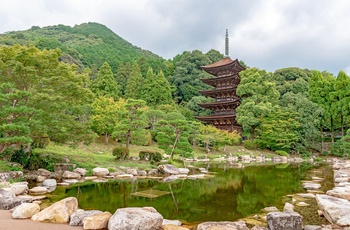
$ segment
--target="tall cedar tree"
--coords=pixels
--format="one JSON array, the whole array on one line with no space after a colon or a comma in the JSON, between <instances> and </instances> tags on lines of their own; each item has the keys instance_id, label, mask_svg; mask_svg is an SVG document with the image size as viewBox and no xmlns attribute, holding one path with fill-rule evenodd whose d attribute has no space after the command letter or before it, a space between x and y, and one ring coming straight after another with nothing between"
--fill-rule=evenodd
<instances>
[{"instance_id":1,"label":"tall cedar tree","mask_svg":"<svg viewBox=\"0 0 350 230\"><path fill-rule=\"evenodd\" d=\"M132 69L129 78L127 79L127 83L125 93L125 98L130 99L141 99L141 90L143 83L143 78L140 69L139 65L135 62L132 67Z\"/></svg>"},{"instance_id":2,"label":"tall cedar tree","mask_svg":"<svg viewBox=\"0 0 350 230\"><path fill-rule=\"evenodd\" d=\"M116 100L121 96L120 92L120 88L117 84L114 79L112 70L110 66L107 62L104 62L102 66L100 68L98 72L98 75L96 79L92 81L91 88L92 92L94 92L97 97L104 96L102 97L112 98Z\"/></svg>"},{"instance_id":3,"label":"tall cedar tree","mask_svg":"<svg viewBox=\"0 0 350 230\"><path fill-rule=\"evenodd\" d=\"M152 106L154 106L164 104L170 104L172 100L170 86L168 81L165 77L162 71L157 75L154 74L152 68L149 68L143 83L141 93L143 94L141 95L142 99L146 101L147 105Z\"/></svg>"},{"instance_id":4,"label":"tall cedar tree","mask_svg":"<svg viewBox=\"0 0 350 230\"><path fill-rule=\"evenodd\" d=\"M124 97L127 83L127 80L130 74L130 70L131 68L130 63L119 63L118 69L115 78L115 80L120 87L120 92L122 97Z\"/></svg>"}]
</instances>

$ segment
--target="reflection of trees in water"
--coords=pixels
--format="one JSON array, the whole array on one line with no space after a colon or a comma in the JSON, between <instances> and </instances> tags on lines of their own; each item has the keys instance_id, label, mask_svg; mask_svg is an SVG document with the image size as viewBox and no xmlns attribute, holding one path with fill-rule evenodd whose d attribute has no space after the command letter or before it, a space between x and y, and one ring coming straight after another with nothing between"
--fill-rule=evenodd
<instances>
[{"instance_id":1,"label":"reflection of trees in water","mask_svg":"<svg viewBox=\"0 0 350 230\"><path fill-rule=\"evenodd\" d=\"M169 183L165 183L152 179L125 180L119 181L112 180L106 183L96 183L90 182L66 188L65 196L78 196L79 203L79 207L85 209L96 209L113 213L119 208L126 207L138 207L151 206L155 208L167 219L177 219L190 222L203 221L237 220L237 219L257 212L264 207L273 205L282 208L282 196L293 193L302 191L300 180L305 177L307 170L311 166L304 165L298 166L288 165L287 167L265 166L261 166L247 167L243 169L237 169L217 170L217 174L212 178L200 180L177 180ZM155 198L149 198L133 196L129 194L150 189L165 191L171 193Z\"/></svg>"}]
</instances>

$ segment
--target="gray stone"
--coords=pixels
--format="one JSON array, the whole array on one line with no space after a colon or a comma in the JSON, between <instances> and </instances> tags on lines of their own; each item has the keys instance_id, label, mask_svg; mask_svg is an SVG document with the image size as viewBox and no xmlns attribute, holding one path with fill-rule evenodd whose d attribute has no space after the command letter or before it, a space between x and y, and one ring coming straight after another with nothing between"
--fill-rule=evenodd
<instances>
[{"instance_id":1,"label":"gray stone","mask_svg":"<svg viewBox=\"0 0 350 230\"><path fill-rule=\"evenodd\" d=\"M267 219L268 229L273 230L279 230L283 229L284 230L302 230L302 219L301 215L295 212L271 212L267 214Z\"/></svg>"},{"instance_id":2,"label":"gray stone","mask_svg":"<svg viewBox=\"0 0 350 230\"><path fill-rule=\"evenodd\" d=\"M15 194L9 189L0 189L0 210L9 210L23 203L27 202L27 201L22 199L16 198Z\"/></svg>"},{"instance_id":3,"label":"gray stone","mask_svg":"<svg viewBox=\"0 0 350 230\"><path fill-rule=\"evenodd\" d=\"M102 177L109 175L109 170L106 168L102 168L97 167L96 169L95 167L92 171L92 174L93 176Z\"/></svg>"},{"instance_id":4,"label":"gray stone","mask_svg":"<svg viewBox=\"0 0 350 230\"><path fill-rule=\"evenodd\" d=\"M106 229L109 220L112 215L111 213L106 211L100 214L97 214L84 218L83 223L83 228L86 229Z\"/></svg>"},{"instance_id":5,"label":"gray stone","mask_svg":"<svg viewBox=\"0 0 350 230\"><path fill-rule=\"evenodd\" d=\"M168 225L169 224L177 226L181 226L182 224L182 222L178 220L173 220L163 219L162 225Z\"/></svg>"},{"instance_id":6,"label":"gray stone","mask_svg":"<svg viewBox=\"0 0 350 230\"><path fill-rule=\"evenodd\" d=\"M77 173L68 171L64 171L63 175L61 176L65 179L80 179L81 175Z\"/></svg>"},{"instance_id":7,"label":"gray stone","mask_svg":"<svg viewBox=\"0 0 350 230\"><path fill-rule=\"evenodd\" d=\"M175 166L170 164L166 164L164 165L159 165L158 168L159 171L164 174L169 174L176 175L180 173L179 169Z\"/></svg>"},{"instance_id":8,"label":"gray stone","mask_svg":"<svg viewBox=\"0 0 350 230\"><path fill-rule=\"evenodd\" d=\"M64 183L68 183L70 185L75 184L79 182L77 179L67 179L63 180ZM65 186L61 183L60 184L61 186Z\"/></svg>"},{"instance_id":9,"label":"gray stone","mask_svg":"<svg viewBox=\"0 0 350 230\"><path fill-rule=\"evenodd\" d=\"M8 172L0 173L0 181L8 181L12 179L17 179L23 177L23 172L19 171L10 171L12 172Z\"/></svg>"},{"instance_id":10,"label":"gray stone","mask_svg":"<svg viewBox=\"0 0 350 230\"><path fill-rule=\"evenodd\" d=\"M259 226L255 226L250 230L268 230L268 228L267 227Z\"/></svg>"},{"instance_id":11,"label":"gray stone","mask_svg":"<svg viewBox=\"0 0 350 230\"><path fill-rule=\"evenodd\" d=\"M138 176L147 176L147 172L144 170L138 170L137 173Z\"/></svg>"},{"instance_id":12,"label":"gray stone","mask_svg":"<svg viewBox=\"0 0 350 230\"><path fill-rule=\"evenodd\" d=\"M150 176L154 176L158 175L158 169L151 169L149 170L148 170L147 174Z\"/></svg>"},{"instance_id":13,"label":"gray stone","mask_svg":"<svg viewBox=\"0 0 350 230\"><path fill-rule=\"evenodd\" d=\"M137 170L135 169L127 169L127 174L132 174L133 176L137 176L138 174Z\"/></svg>"},{"instance_id":14,"label":"gray stone","mask_svg":"<svg viewBox=\"0 0 350 230\"><path fill-rule=\"evenodd\" d=\"M57 186L57 183L55 179L45 179L47 180L43 181L43 186L47 188L49 193L50 192L51 192L55 190Z\"/></svg>"},{"instance_id":15,"label":"gray stone","mask_svg":"<svg viewBox=\"0 0 350 230\"><path fill-rule=\"evenodd\" d=\"M305 225L304 228L304 230L322 230L322 227L321 226L313 225Z\"/></svg>"},{"instance_id":16,"label":"gray stone","mask_svg":"<svg viewBox=\"0 0 350 230\"><path fill-rule=\"evenodd\" d=\"M93 210L85 211L80 209L70 215L70 220L69 225L74 226L83 226L83 219L86 217L91 216L96 214L100 214L104 212L97 210Z\"/></svg>"},{"instance_id":17,"label":"gray stone","mask_svg":"<svg viewBox=\"0 0 350 230\"><path fill-rule=\"evenodd\" d=\"M37 170L38 174L38 175L48 177L51 175L51 172L45 169L41 168L40 168Z\"/></svg>"},{"instance_id":18,"label":"gray stone","mask_svg":"<svg viewBox=\"0 0 350 230\"><path fill-rule=\"evenodd\" d=\"M48 193L48 189L45 187L41 186L38 186L34 187L30 189L28 189L29 194L32 195L43 195L47 193Z\"/></svg>"},{"instance_id":19,"label":"gray stone","mask_svg":"<svg viewBox=\"0 0 350 230\"><path fill-rule=\"evenodd\" d=\"M279 210L274 206L270 206L272 207L266 207L261 210L266 213L271 212L279 212Z\"/></svg>"},{"instance_id":20,"label":"gray stone","mask_svg":"<svg viewBox=\"0 0 350 230\"><path fill-rule=\"evenodd\" d=\"M297 196L304 198L315 198L316 197L315 194L307 193L298 193Z\"/></svg>"},{"instance_id":21,"label":"gray stone","mask_svg":"<svg viewBox=\"0 0 350 230\"><path fill-rule=\"evenodd\" d=\"M321 212L325 215L324 216L330 223L335 224L342 226L346 226L350 225L350 203L348 200L327 195L321 194L316 194L316 199L318 203L319 209L323 211Z\"/></svg>"},{"instance_id":22,"label":"gray stone","mask_svg":"<svg viewBox=\"0 0 350 230\"><path fill-rule=\"evenodd\" d=\"M303 182L303 188L309 190L318 190L321 186L320 184L316 183L309 182L305 182L304 184Z\"/></svg>"},{"instance_id":23,"label":"gray stone","mask_svg":"<svg viewBox=\"0 0 350 230\"><path fill-rule=\"evenodd\" d=\"M180 175L181 174L187 174L191 171L187 168L179 168Z\"/></svg>"},{"instance_id":24,"label":"gray stone","mask_svg":"<svg viewBox=\"0 0 350 230\"><path fill-rule=\"evenodd\" d=\"M73 172L78 174L82 176L83 177L86 175L87 171L86 169L82 168L77 168L73 170Z\"/></svg>"},{"instance_id":25,"label":"gray stone","mask_svg":"<svg viewBox=\"0 0 350 230\"><path fill-rule=\"evenodd\" d=\"M28 189L28 182L18 182L16 183L12 183L10 187L12 191L16 196L19 195L26 193Z\"/></svg>"},{"instance_id":26,"label":"gray stone","mask_svg":"<svg viewBox=\"0 0 350 230\"><path fill-rule=\"evenodd\" d=\"M163 220L163 218L161 214L157 212L157 210L151 207L146 207L142 208L123 208L117 209L113 216L109 219L108 226L108 230L133 230L137 229L148 230L152 230L161 229Z\"/></svg>"},{"instance_id":27,"label":"gray stone","mask_svg":"<svg viewBox=\"0 0 350 230\"><path fill-rule=\"evenodd\" d=\"M333 189L326 192L327 195L336 197L345 199L350 200L350 187L334 187Z\"/></svg>"},{"instance_id":28,"label":"gray stone","mask_svg":"<svg viewBox=\"0 0 350 230\"><path fill-rule=\"evenodd\" d=\"M228 222L230 221L222 221L218 222L205 222L198 225L197 230L210 230L214 229L221 230L249 230L249 229L244 221Z\"/></svg>"}]
</instances>

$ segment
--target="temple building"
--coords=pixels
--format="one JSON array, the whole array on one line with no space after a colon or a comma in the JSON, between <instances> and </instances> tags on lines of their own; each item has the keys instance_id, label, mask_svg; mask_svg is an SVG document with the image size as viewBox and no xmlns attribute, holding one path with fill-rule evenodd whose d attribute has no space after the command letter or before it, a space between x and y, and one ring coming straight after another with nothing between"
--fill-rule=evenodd
<instances>
[{"instance_id":1,"label":"temple building","mask_svg":"<svg viewBox=\"0 0 350 230\"><path fill-rule=\"evenodd\" d=\"M240 104L240 98L236 94L237 87L240 82L239 72L245 69L239 62L237 59L233 60L229 57L228 50L228 32L226 29L225 48L225 56L222 60L206 66L202 66L201 68L208 73L214 76L214 78L200 79L204 83L213 87L215 87L211 90L203 90L199 91L202 95L213 98L216 100L215 102L198 104L203 108L214 111L210 116L196 116L197 119L206 123L211 124L220 129L231 132L235 130L239 133L242 133L242 128L236 121L236 109Z\"/></svg>"}]
</instances>

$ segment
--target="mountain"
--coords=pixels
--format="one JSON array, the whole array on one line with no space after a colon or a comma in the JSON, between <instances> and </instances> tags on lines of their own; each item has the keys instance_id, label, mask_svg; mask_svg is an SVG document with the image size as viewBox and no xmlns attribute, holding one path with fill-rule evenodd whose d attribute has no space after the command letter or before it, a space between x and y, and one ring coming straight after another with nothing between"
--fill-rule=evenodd
<instances>
[{"instance_id":1,"label":"mountain","mask_svg":"<svg viewBox=\"0 0 350 230\"><path fill-rule=\"evenodd\" d=\"M40 49L49 49L60 48L64 54L62 58L63 61L77 64L78 66L89 67L93 69L99 68L106 60L112 68L115 73L119 63L133 62L137 61L141 58L145 59L147 64L152 67L155 71L165 68L164 63L164 59L153 53L135 46L119 36L105 26L98 23L90 22L77 25L73 27L62 25L49 26L41 28L37 26L32 26L29 30L8 32L4 34L0 34L0 45L12 45L17 44L26 45L33 44Z\"/></svg>"}]
</instances>

